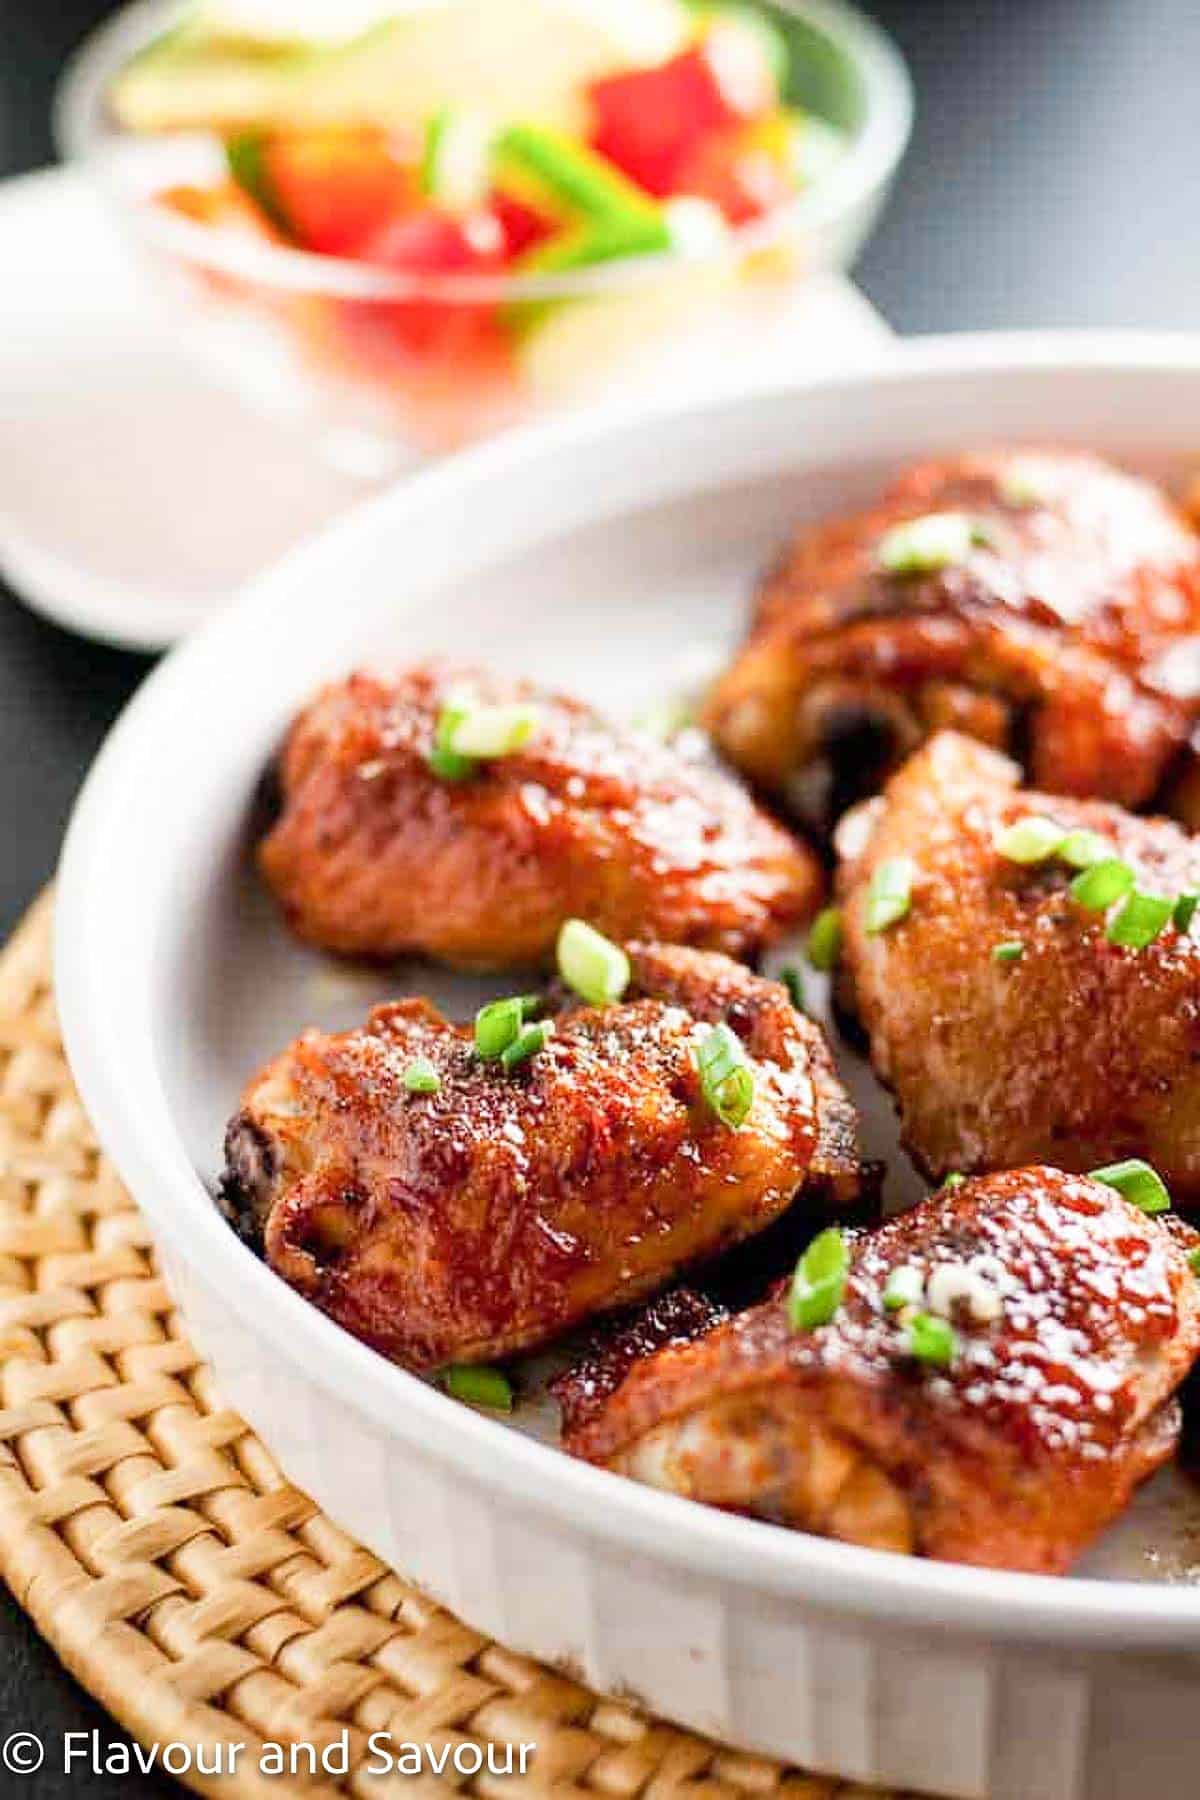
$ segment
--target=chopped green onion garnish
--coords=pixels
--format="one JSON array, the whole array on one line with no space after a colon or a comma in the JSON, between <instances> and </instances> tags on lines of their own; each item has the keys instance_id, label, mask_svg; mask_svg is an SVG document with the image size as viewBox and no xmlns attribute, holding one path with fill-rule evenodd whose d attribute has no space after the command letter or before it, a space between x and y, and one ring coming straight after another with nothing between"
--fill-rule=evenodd
<instances>
[{"instance_id":1,"label":"chopped green onion garnish","mask_svg":"<svg viewBox=\"0 0 1200 1800\"><path fill-rule=\"evenodd\" d=\"M780 979L787 990L793 1007L798 1011L803 1011L805 1004L805 996L803 976L799 968L794 965L788 965L780 970Z\"/></svg>"},{"instance_id":2,"label":"chopped green onion garnish","mask_svg":"<svg viewBox=\"0 0 1200 1800\"><path fill-rule=\"evenodd\" d=\"M470 711L470 700L460 694L448 698L442 706L435 728L434 741L427 759L432 772L445 781L461 781L467 779L475 772L476 764L472 758L458 753L451 746L451 736Z\"/></svg>"},{"instance_id":3,"label":"chopped green onion garnish","mask_svg":"<svg viewBox=\"0 0 1200 1800\"><path fill-rule=\"evenodd\" d=\"M1187 1259L1189 1266L1194 1273L1200 1276L1200 1247L1197 1247L1188 1253Z\"/></svg>"},{"instance_id":4,"label":"chopped green onion garnish","mask_svg":"<svg viewBox=\"0 0 1200 1800\"><path fill-rule=\"evenodd\" d=\"M1130 1159L1090 1171L1090 1179L1112 1187L1143 1212L1149 1214L1157 1214L1170 1209L1171 1202L1169 1193L1161 1178L1151 1165L1140 1159Z\"/></svg>"},{"instance_id":5,"label":"chopped green onion garnish","mask_svg":"<svg viewBox=\"0 0 1200 1800\"><path fill-rule=\"evenodd\" d=\"M1143 949L1158 937L1171 919L1174 908L1174 899L1134 888L1108 923L1105 936L1113 944L1134 949Z\"/></svg>"},{"instance_id":6,"label":"chopped green onion garnish","mask_svg":"<svg viewBox=\"0 0 1200 1800\"><path fill-rule=\"evenodd\" d=\"M454 1397L473 1405L511 1413L513 1406L513 1392L510 1382L500 1370L482 1365L451 1365L444 1373L445 1388Z\"/></svg>"},{"instance_id":7,"label":"chopped green onion garnish","mask_svg":"<svg viewBox=\"0 0 1200 1800\"><path fill-rule=\"evenodd\" d=\"M865 929L868 934L879 934L905 917L910 908L912 884L916 870L912 860L906 857L887 858L877 866L871 878L866 904Z\"/></svg>"},{"instance_id":8,"label":"chopped green onion garnish","mask_svg":"<svg viewBox=\"0 0 1200 1800\"><path fill-rule=\"evenodd\" d=\"M564 982L592 1006L602 1006L616 1002L624 993L632 976L629 961L625 951L581 919L569 919L560 928L556 953L558 970Z\"/></svg>"},{"instance_id":9,"label":"chopped green onion garnish","mask_svg":"<svg viewBox=\"0 0 1200 1800\"><path fill-rule=\"evenodd\" d=\"M539 718L539 709L531 704L514 703L494 706L476 705L465 707L448 729L446 747L457 755L482 759L500 758L515 753L527 743L536 728Z\"/></svg>"},{"instance_id":10,"label":"chopped green onion garnish","mask_svg":"<svg viewBox=\"0 0 1200 1800\"><path fill-rule=\"evenodd\" d=\"M842 937L841 911L835 907L827 907L820 912L811 926L806 943L806 954L811 965L819 971L826 972L831 971L837 963L840 952Z\"/></svg>"},{"instance_id":11,"label":"chopped green onion garnish","mask_svg":"<svg viewBox=\"0 0 1200 1800\"><path fill-rule=\"evenodd\" d=\"M1175 928L1181 934L1188 933L1200 899L1196 893L1184 893L1177 898L1172 917Z\"/></svg>"},{"instance_id":12,"label":"chopped green onion garnish","mask_svg":"<svg viewBox=\"0 0 1200 1800\"><path fill-rule=\"evenodd\" d=\"M1001 479L999 486L1001 496L1007 504L1020 508L1028 508L1040 504L1046 497L1045 483L1030 462L1018 459L1010 465Z\"/></svg>"},{"instance_id":13,"label":"chopped green onion garnish","mask_svg":"<svg viewBox=\"0 0 1200 1800\"><path fill-rule=\"evenodd\" d=\"M994 838L994 846L998 853L1007 860L1023 865L1034 865L1048 860L1058 852L1066 837L1061 826L1046 817L1038 815L1027 815L997 832Z\"/></svg>"},{"instance_id":14,"label":"chopped green onion garnish","mask_svg":"<svg viewBox=\"0 0 1200 1800\"><path fill-rule=\"evenodd\" d=\"M1002 964L1014 963L1020 960L1024 953L1025 946L1022 941L1013 940L999 943L993 946L991 954L993 961Z\"/></svg>"},{"instance_id":15,"label":"chopped green onion garnish","mask_svg":"<svg viewBox=\"0 0 1200 1800\"><path fill-rule=\"evenodd\" d=\"M441 1079L436 1068L428 1058L420 1057L415 1059L406 1067L403 1077L404 1086L408 1092L416 1094L432 1094L438 1092L441 1086Z\"/></svg>"},{"instance_id":16,"label":"chopped green onion garnish","mask_svg":"<svg viewBox=\"0 0 1200 1800\"><path fill-rule=\"evenodd\" d=\"M788 1314L794 1330L807 1330L828 1322L835 1314L843 1299L850 1262L849 1248L842 1232L836 1228L827 1228L813 1239L797 1263L788 1299Z\"/></svg>"},{"instance_id":17,"label":"chopped green onion garnish","mask_svg":"<svg viewBox=\"0 0 1200 1800\"><path fill-rule=\"evenodd\" d=\"M516 1038L505 1047L500 1056L501 1063L505 1070L511 1070L542 1050L554 1031L553 1022L548 1020L541 1023L523 1025Z\"/></svg>"},{"instance_id":18,"label":"chopped green onion garnish","mask_svg":"<svg viewBox=\"0 0 1200 1800\"><path fill-rule=\"evenodd\" d=\"M476 1015L474 1029L475 1046L478 1053L485 1060L498 1060L507 1048L518 1038L525 1020L539 1006L539 997L526 995L507 997L485 1005Z\"/></svg>"},{"instance_id":19,"label":"chopped green onion garnish","mask_svg":"<svg viewBox=\"0 0 1200 1800\"><path fill-rule=\"evenodd\" d=\"M965 561L974 545L979 541L978 528L967 514L955 512L939 512L925 515L899 524L884 534L877 545L877 559L881 567L893 574L906 575L934 573L946 567Z\"/></svg>"},{"instance_id":20,"label":"chopped green onion garnish","mask_svg":"<svg viewBox=\"0 0 1200 1800\"><path fill-rule=\"evenodd\" d=\"M722 1123L733 1129L739 1128L748 1115L753 1105L754 1083L741 1041L726 1023L720 1023L712 1028L696 1049L696 1063L705 1099Z\"/></svg>"},{"instance_id":21,"label":"chopped green onion garnish","mask_svg":"<svg viewBox=\"0 0 1200 1800\"><path fill-rule=\"evenodd\" d=\"M960 1172L954 1171L947 1175L944 1179L941 1185L943 1189L954 1189L965 1184L966 1178L964 1174Z\"/></svg>"},{"instance_id":22,"label":"chopped green onion garnish","mask_svg":"<svg viewBox=\"0 0 1200 1800\"><path fill-rule=\"evenodd\" d=\"M948 1367L952 1364L958 1348L957 1335L948 1321L938 1315L919 1311L905 1326L905 1349L912 1357L935 1366Z\"/></svg>"},{"instance_id":23,"label":"chopped green onion garnish","mask_svg":"<svg viewBox=\"0 0 1200 1800\"><path fill-rule=\"evenodd\" d=\"M918 1305L924 1294L924 1278L920 1270L911 1264L902 1264L890 1272L882 1294L882 1305L889 1311L896 1311L911 1305Z\"/></svg>"},{"instance_id":24,"label":"chopped green onion garnish","mask_svg":"<svg viewBox=\"0 0 1200 1800\"><path fill-rule=\"evenodd\" d=\"M1113 845L1099 834L1085 828L1068 833L1062 840L1056 852L1060 858L1076 869L1084 870L1115 856Z\"/></svg>"},{"instance_id":25,"label":"chopped green onion garnish","mask_svg":"<svg viewBox=\"0 0 1200 1800\"><path fill-rule=\"evenodd\" d=\"M1134 874L1129 865L1119 858L1111 857L1100 861L1084 870L1071 881L1069 891L1071 896L1078 904L1091 911L1104 911L1115 901L1128 894L1134 885Z\"/></svg>"}]
</instances>

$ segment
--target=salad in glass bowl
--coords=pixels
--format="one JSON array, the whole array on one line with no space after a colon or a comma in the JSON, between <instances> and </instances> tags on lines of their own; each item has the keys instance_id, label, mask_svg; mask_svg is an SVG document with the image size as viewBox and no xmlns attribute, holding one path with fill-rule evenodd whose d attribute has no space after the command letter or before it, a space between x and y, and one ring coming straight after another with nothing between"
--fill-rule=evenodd
<instances>
[{"instance_id":1,"label":"salad in glass bowl","mask_svg":"<svg viewBox=\"0 0 1200 1800\"><path fill-rule=\"evenodd\" d=\"M907 139L910 95L900 58L866 20L825 0L771 4L634 0L195 0L188 8L130 7L86 46L67 82L60 116L66 145L98 167L200 343L259 400L312 418L324 446L373 456L380 474L397 449L443 452L541 410L662 372L681 356L696 370L765 330L807 270L847 262L867 230Z\"/></svg>"}]
</instances>

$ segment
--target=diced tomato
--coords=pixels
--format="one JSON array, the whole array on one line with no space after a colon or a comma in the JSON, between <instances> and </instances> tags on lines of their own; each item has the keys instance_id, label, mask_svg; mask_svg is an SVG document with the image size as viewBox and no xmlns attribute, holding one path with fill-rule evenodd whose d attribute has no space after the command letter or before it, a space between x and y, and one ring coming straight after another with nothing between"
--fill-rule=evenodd
<instances>
[{"instance_id":1,"label":"diced tomato","mask_svg":"<svg viewBox=\"0 0 1200 1800\"><path fill-rule=\"evenodd\" d=\"M394 271L433 275L485 275L503 270L506 255L505 236L499 220L490 209L461 217L427 206L390 222L362 246L362 259ZM482 336L491 336L498 330L497 309L491 301L416 298L379 303L371 308L372 317L413 352L458 354Z\"/></svg>"},{"instance_id":2,"label":"diced tomato","mask_svg":"<svg viewBox=\"0 0 1200 1800\"><path fill-rule=\"evenodd\" d=\"M777 102L774 79L766 59L749 37L717 27L694 47L655 67L632 70L595 81L588 89L593 121L591 145L647 190L660 198L676 192L680 168L702 138L763 114Z\"/></svg>"},{"instance_id":3,"label":"diced tomato","mask_svg":"<svg viewBox=\"0 0 1200 1800\"><path fill-rule=\"evenodd\" d=\"M365 241L414 204L417 189L414 168L400 159L384 133L367 130L331 130L288 134L270 139L263 148L263 172L273 207L303 247L319 253L338 256L359 256Z\"/></svg>"},{"instance_id":4,"label":"diced tomato","mask_svg":"<svg viewBox=\"0 0 1200 1800\"><path fill-rule=\"evenodd\" d=\"M494 191L489 198L488 207L498 220L504 236L505 260L510 262L549 238L561 227L552 219L513 197L500 191Z\"/></svg>"},{"instance_id":5,"label":"diced tomato","mask_svg":"<svg viewBox=\"0 0 1200 1800\"><path fill-rule=\"evenodd\" d=\"M698 142L677 169L675 193L704 198L717 206L731 225L740 226L761 218L795 196L795 187L780 157L772 154L754 132L741 128L709 135Z\"/></svg>"}]
</instances>

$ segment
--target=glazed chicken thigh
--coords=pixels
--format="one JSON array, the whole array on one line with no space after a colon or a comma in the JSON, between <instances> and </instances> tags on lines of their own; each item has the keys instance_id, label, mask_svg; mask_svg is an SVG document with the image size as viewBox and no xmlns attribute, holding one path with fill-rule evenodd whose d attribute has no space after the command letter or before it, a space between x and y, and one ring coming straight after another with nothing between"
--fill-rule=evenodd
<instances>
[{"instance_id":1,"label":"glazed chicken thigh","mask_svg":"<svg viewBox=\"0 0 1200 1800\"><path fill-rule=\"evenodd\" d=\"M729 760L814 827L827 831L843 807L866 794L931 731L952 726L1019 757L1037 785L1062 793L1107 798L1135 808L1150 802L1186 738L1200 689L1200 609L1200 542L1160 490L1089 455L1069 451L1015 450L967 455L912 467L872 509L802 531L764 582L747 642L709 698L706 721Z\"/></svg>"},{"instance_id":2,"label":"glazed chicken thigh","mask_svg":"<svg viewBox=\"0 0 1200 1800\"><path fill-rule=\"evenodd\" d=\"M480 1058L470 1031L450 1025L425 1001L377 1007L363 1027L336 1036L308 1032L250 1082L228 1134L224 1204L279 1274L352 1332L402 1364L419 1369L499 1357L540 1344L584 1318L657 1291L681 1268L761 1230L793 1204L837 1207L853 1200L859 1180L855 1122L818 1027L793 1008L784 989L718 954L634 943L628 947L633 982L622 1002L604 1007L564 1006L542 1048L512 1069ZM713 1109L697 1068L697 1053L718 1021L736 1035L753 1081L752 1104L734 1128ZM410 1092L405 1074L420 1061L433 1091Z\"/></svg>"},{"instance_id":3,"label":"glazed chicken thigh","mask_svg":"<svg viewBox=\"0 0 1200 1800\"><path fill-rule=\"evenodd\" d=\"M1021 791L1015 765L969 739L949 732L933 739L893 777L882 796L842 823L841 839L866 838L839 871L844 929L841 999L866 1030L876 1071L895 1092L906 1146L927 1173L991 1170L1043 1159L1076 1171L1136 1155L1159 1169L1178 1205L1200 1205L1200 939L1190 921L1188 896L1200 892L1200 845L1167 820L1134 817L1113 806ZM1049 842L1060 833L1076 834L1065 850L1016 861L1006 833L1030 819ZM900 868L911 888L904 915L880 930L876 896Z\"/></svg>"},{"instance_id":4,"label":"glazed chicken thigh","mask_svg":"<svg viewBox=\"0 0 1200 1800\"><path fill-rule=\"evenodd\" d=\"M580 915L616 939L635 936L752 956L815 908L822 878L814 856L762 813L730 775L638 733L619 731L574 700L459 670L426 666L391 677L362 672L324 690L293 723L280 763L281 811L258 851L261 870L299 936L332 951L380 958L419 953L460 966L499 967L545 960L564 918ZM438 755L439 725L454 697L467 691L486 707L529 707L532 731L516 750L477 762Z\"/></svg>"},{"instance_id":5,"label":"glazed chicken thigh","mask_svg":"<svg viewBox=\"0 0 1200 1800\"><path fill-rule=\"evenodd\" d=\"M806 1329L792 1324L786 1291L723 1324L698 1318L696 1342L677 1341L636 1363L611 1393L596 1398L594 1378L561 1383L567 1449L621 1474L704 1502L874 1548L1017 1570L1061 1573L1126 1503L1136 1485L1171 1454L1179 1433L1179 1409L1171 1397L1200 1351L1200 1285L1187 1260L1195 1233L1164 1228L1107 1186L1046 1168L1029 1168L944 1189L875 1232L852 1237L844 1290L831 1318ZM900 1283L909 1303L894 1304Z\"/></svg>"}]
</instances>

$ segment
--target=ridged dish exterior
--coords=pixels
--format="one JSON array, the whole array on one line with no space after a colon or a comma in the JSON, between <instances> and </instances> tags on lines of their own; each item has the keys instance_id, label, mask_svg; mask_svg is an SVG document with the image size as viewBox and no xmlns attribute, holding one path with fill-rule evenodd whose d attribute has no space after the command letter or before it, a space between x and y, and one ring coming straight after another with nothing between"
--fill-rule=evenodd
<instances>
[{"instance_id":1,"label":"ridged dish exterior","mask_svg":"<svg viewBox=\"0 0 1200 1800\"><path fill-rule=\"evenodd\" d=\"M1174 1799L1194 1791L1200 1657L1166 1671L1160 1662L1120 1653L1067 1655L1019 1647L999 1654L986 1641L828 1614L734 1582L715 1581L610 1547L580 1526L567 1531L529 1494L520 1504L472 1481L432 1441L420 1449L398 1442L287 1363L160 1237L160 1258L193 1340L213 1365L222 1394L268 1442L287 1475L349 1533L475 1629L558 1668L599 1691L635 1701L714 1739L849 1779L967 1800L1128 1800L1153 1793Z\"/></svg>"}]
</instances>

